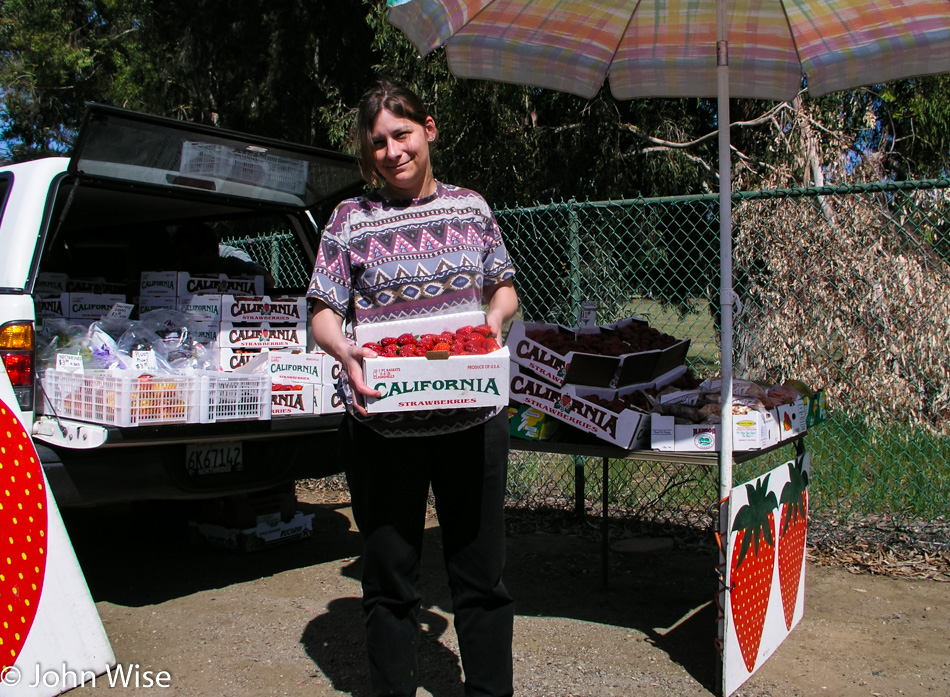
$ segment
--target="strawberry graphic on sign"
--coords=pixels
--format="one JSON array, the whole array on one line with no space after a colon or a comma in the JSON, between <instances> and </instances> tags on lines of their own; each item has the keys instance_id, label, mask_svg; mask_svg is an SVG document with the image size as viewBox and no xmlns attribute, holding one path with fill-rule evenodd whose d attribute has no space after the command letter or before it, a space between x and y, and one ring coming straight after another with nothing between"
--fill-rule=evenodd
<instances>
[{"instance_id":1,"label":"strawberry graphic on sign","mask_svg":"<svg viewBox=\"0 0 950 697\"><path fill-rule=\"evenodd\" d=\"M33 624L42 591L46 568L47 526L46 495L40 461L30 438L12 409L0 400L0 548L0 662L0 676L15 663Z\"/></svg>"},{"instance_id":2,"label":"strawberry graphic on sign","mask_svg":"<svg viewBox=\"0 0 950 697\"><path fill-rule=\"evenodd\" d=\"M806 538L808 503L808 472L804 469L804 458L799 458L787 464L789 471L789 480L783 487L779 501L783 505L778 546L778 569L785 624L787 629L791 629L795 611L804 559Z\"/></svg>"},{"instance_id":3,"label":"strawberry graphic on sign","mask_svg":"<svg viewBox=\"0 0 950 697\"><path fill-rule=\"evenodd\" d=\"M768 488L769 474L745 486L748 502L740 508L733 522L733 530L737 533L732 549L730 582L732 619L741 653L746 669L751 673L756 663L771 591L774 563L776 555L774 513L778 506L776 495Z\"/></svg>"}]
</instances>

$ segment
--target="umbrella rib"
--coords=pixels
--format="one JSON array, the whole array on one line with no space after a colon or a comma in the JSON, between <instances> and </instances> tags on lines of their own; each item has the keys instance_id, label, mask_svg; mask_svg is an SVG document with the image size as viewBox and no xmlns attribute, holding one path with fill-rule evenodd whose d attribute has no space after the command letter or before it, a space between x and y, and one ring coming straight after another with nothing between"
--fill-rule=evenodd
<instances>
[{"instance_id":1,"label":"umbrella rib","mask_svg":"<svg viewBox=\"0 0 950 697\"><path fill-rule=\"evenodd\" d=\"M794 32L786 8L785 1L783 0L781 4L783 16L785 19L788 30L789 37L796 55L797 62L799 66L803 66L803 58L799 50ZM799 80L799 89L801 86L801 74Z\"/></svg>"},{"instance_id":2,"label":"umbrella rib","mask_svg":"<svg viewBox=\"0 0 950 697\"><path fill-rule=\"evenodd\" d=\"M610 67L613 63L619 49L623 43L624 38L643 0L637 0L633 9L630 13L624 31L620 33L619 39L617 44L613 49L605 76L609 81Z\"/></svg>"}]
</instances>

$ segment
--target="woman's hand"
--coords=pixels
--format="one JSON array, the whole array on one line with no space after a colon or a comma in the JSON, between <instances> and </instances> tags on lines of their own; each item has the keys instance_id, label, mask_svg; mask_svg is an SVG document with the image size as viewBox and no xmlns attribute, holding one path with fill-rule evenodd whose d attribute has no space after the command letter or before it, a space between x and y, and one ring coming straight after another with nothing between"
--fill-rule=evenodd
<instances>
[{"instance_id":1,"label":"woman's hand","mask_svg":"<svg viewBox=\"0 0 950 697\"><path fill-rule=\"evenodd\" d=\"M318 346L340 363L347 375L349 384L356 397L380 397L382 392L368 387L363 378L363 359L375 357L376 353L369 349L354 345L345 336L342 330L342 317L331 308L321 301L316 301L311 326L313 336ZM363 399L353 401L355 409L363 415L368 415L362 404Z\"/></svg>"},{"instance_id":2,"label":"woman's hand","mask_svg":"<svg viewBox=\"0 0 950 697\"><path fill-rule=\"evenodd\" d=\"M485 289L485 297L488 304L488 310L486 314L486 322L494 335L500 342L504 325L514 316L518 309L519 303L513 281L507 280Z\"/></svg>"}]
</instances>

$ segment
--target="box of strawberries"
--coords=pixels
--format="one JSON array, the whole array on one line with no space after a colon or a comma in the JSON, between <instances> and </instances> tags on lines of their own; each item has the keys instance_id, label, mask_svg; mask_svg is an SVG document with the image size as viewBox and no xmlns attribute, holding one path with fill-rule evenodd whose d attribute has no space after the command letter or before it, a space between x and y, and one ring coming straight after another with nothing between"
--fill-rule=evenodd
<instances>
[{"instance_id":1,"label":"box of strawberries","mask_svg":"<svg viewBox=\"0 0 950 697\"><path fill-rule=\"evenodd\" d=\"M607 325L570 329L560 325L532 322L514 322L508 336L508 343L512 351L512 360L557 386L572 384L610 388L651 382L685 363L691 340L681 340L649 326L647 322L639 318L628 318L619 322Z\"/></svg>"},{"instance_id":2,"label":"box of strawberries","mask_svg":"<svg viewBox=\"0 0 950 697\"><path fill-rule=\"evenodd\" d=\"M356 342L372 349L378 356L364 360L364 379L369 386L382 392L380 398L367 398L364 405L368 413L494 406L507 406L509 396L509 352L484 322L485 314L479 311L422 317L403 321L359 325L356 329Z\"/></svg>"}]
</instances>

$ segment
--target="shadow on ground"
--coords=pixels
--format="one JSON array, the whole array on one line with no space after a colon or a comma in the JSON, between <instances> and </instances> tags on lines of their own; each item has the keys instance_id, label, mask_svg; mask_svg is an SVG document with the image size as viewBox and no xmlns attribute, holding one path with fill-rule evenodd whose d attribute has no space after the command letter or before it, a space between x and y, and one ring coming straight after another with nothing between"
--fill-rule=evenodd
<instances>
[{"instance_id":1,"label":"shadow on ground","mask_svg":"<svg viewBox=\"0 0 950 697\"><path fill-rule=\"evenodd\" d=\"M191 541L188 521L200 519L200 507L198 503L161 501L62 511L64 522L94 600L132 607L155 604L201 591L249 581L286 571L350 558L360 553L359 535L350 531L349 517L338 511L342 506L299 503L296 509L305 514L314 514L312 537L249 553L214 548Z\"/></svg>"},{"instance_id":2,"label":"shadow on ground","mask_svg":"<svg viewBox=\"0 0 950 697\"><path fill-rule=\"evenodd\" d=\"M708 689L715 680L716 653L712 649L716 634L714 600L717 584L715 570L718 557L712 545L645 553L610 550L605 557L599 526L589 522L549 524L550 513L518 513L519 521L509 536L506 582L516 602L516 614L527 617L553 617L628 628L641 633ZM139 607L305 567L338 563L340 575L359 579L361 546L342 505L299 503L298 510L314 514L312 538L251 553L214 549L190 541L187 522L198 515L194 504L163 502L150 504L64 511L64 519L94 600L130 607ZM362 612L357 597L333 599L302 631L301 644L338 691L361 697L367 694ZM461 671L456 655L439 640L453 629L442 615L451 613L451 603L442 563L439 529L434 526L426 534L421 587L424 604L420 657L427 683L422 685L435 697L457 694ZM612 529L611 536L630 536L631 532Z\"/></svg>"}]
</instances>

